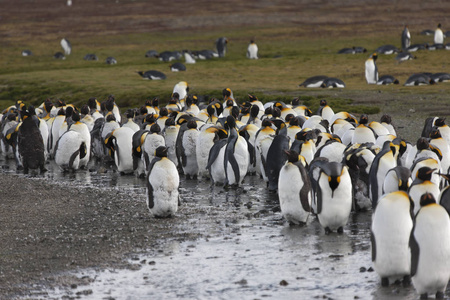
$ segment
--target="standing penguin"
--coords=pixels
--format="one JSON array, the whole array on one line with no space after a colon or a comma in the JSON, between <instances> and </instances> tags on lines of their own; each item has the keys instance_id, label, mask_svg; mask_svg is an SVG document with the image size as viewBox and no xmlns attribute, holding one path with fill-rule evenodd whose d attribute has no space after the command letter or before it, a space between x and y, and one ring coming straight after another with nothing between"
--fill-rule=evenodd
<instances>
[{"instance_id":1,"label":"standing penguin","mask_svg":"<svg viewBox=\"0 0 450 300\"><path fill-rule=\"evenodd\" d=\"M211 149L217 140L227 137L227 132L223 128L208 124L206 124L201 127L196 143L196 153L198 168L198 173L199 177L205 177L209 178L209 173L207 169L209 153Z\"/></svg>"},{"instance_id":2,"label":"standing penguin","mask_svg":"<svg viewBox=\"0 0 450 300\"><path fill-rule=\"evenodd\" d=\"M154 123L150 128L150 132L145 136L145 139L142 145L142 159L146 170L148 173L148 168L153 159L155 154L155 150L160 146L165 146L165 142L164 138L160 133L161 130L158 124Z\"/></svg>"},{"instance_id":3,"label":"standing penguin","mask_svg":"<svg viewBox=\"0 0 450 300\"><path fill-rule=\"evenodd\" d=\"M384 195L380 199L372 217L371 232L372 260L375 270L380 277L382 286L389 286L389 278L393 278L403 277L405 283L409 283L409 277L411 266L411 262L409 258L409 249L408 247L410 234L413 227L413 222L411 212L413 206L408 195L405 191L396 191Z\"/></svg>"},{"instance_id":4,"label":"standing penguin","mask_svg":"<svg viewBox=\"0 0 450 300\"><path fill-rule=\"evenodd\" d=\"M316 169L317 176L313 177L313 186L315 190L316 197L316 212L321 225L327 234L335 230L339 233L343 233L343 228L347 223L352 207L352 185L351 178L348 171L348 167L340 163L317 160L310 165L310 170Z\"/></svg>"},{"instance_id":5,"label":"standing penguin","mask_svg":"<svg viewBox=\"0 0 450 300\"><path fill-rule=\"evenodd\" d=\"M432 169L428 167L422 167L416 172L416 177L408 190L408 193L411 199L414 203L414 215L416 215L420 208L420 200L423 194L429 193L432 194L435 199L438 199L440 192L439 185L431 181L433 173L437 169Z\"/></svg>"},{"instance_id":6,"label":"standing penguin","mask_svg":"<svg viewBox=\"0 0 450 300\"><path fill-rule=\"evenodd\" d=\"M401 40L402 49L406 51L407 49L411 44L411 38L410 33L408 27L408 25L406 25L402 33Z\"/></svg>"},{"instance_id":7,"label":"standing penguin","mask_svg":"<svg viewBox=\"0 0 450 300\"><path fill-rule=\"evenodd\" d=\"M224 57L226 53L227 49L227 47L228 39L225 37L221 37L217 39L215 45L216 43L216 49L219 57Z\"/></svg>"},{"instance_id":8,"label":"standing penguin","mask_svg":"<svg viewBox=\"0 0 450 300\"><path fill-rule=\"evenodd\" d=\"M122 174L129 174L133 173L132 140L135 132L129 127L120 127L109 134L105 140L105 143L110 150L110 154L114 161L118 171Z\"/></svg>"},{"instance_id":9,"label":"standing penguin","mask_svg":"<svg viewBox=\"0 0 450 300\"><path fill-rule=\"evenodd\" d=\"M396 148L390 141L386 141L383 146L381 150L375 157L372 163L369 174L369 181L370 197L372 201L372 206L373 210L376 207L379 197L381 197L384 180L388 171L393 168L397 166L397 161L395 156Z\"/></svg>"},{"instance_id":10,"label":"standing penguin","mask_svg":"<svg viewBox=\"0 0 450 300\"><path fill-rule=\"evenodd\" d=\"M297 152L292 150L284 151L289 159L279 172L278 190L281 212L284 218L291 224L305 224L307 221L311 211L311 183L306 169L302 163Z\"/></svg>"},{"instance_id":11,"label":"standing penguin","mask_svg":"<svg viewBox=\"0 0 450 300\"><path fill-rule=\"evenodd\" d=\"M196 148L197 140L199 135L199 131L197 129L197 122L193 119L187 122L187 129L181 137L182 139L181 144L182 142L182 152L181 154L183 171L187 179L194 178L192 179L197 179L198 172L197 155Z\"/></svg>"},{"instance_id":12,"label":"standing penguin","mask_svg":"<svg viewBox=\"0 0 450 300\"><path fill-rule=\"evenodd\" d=\"M377 58L377 53L374 53L366 60L365 65L365 77L368 84L377 84L378 80L378 70L375 62Z\"/></svg>"},{"instance_id":13,"label":"standing penguin","mask_svg":"<svg viewBox=\"0 0 450 300\"><path fill-rule=\"evenodd\" d=\"M20 155L23 167L24 173L28 175L29 169L38 169L39 167L41 173L45 172L45 149L43 140L38 126L39 120L35 114L35 110L33 106L29 106L27 111L24 106L21 111L22 123L19 128L18 135L18 151Z\"/></svg>"},{"instance_id":14,"label":"standing penguin","mask_svg":"<svg viewBox=\"0 0 450 300\"><path fill-rule=\"evenodd\" d=\"M159 146L155 152L155 157L149 166L149 170L147 178L147 203L150 213L154 216L163 218L172 216L177 212L180 201L179 198L179 181L180 181L177 169L173 162L167 158L167 148L163 146Z\"/></svg>"},{"instance_id":15,"label":"standing penguin","mask_svg":"<svg viewBox=\"0 0 450 300\"><path fill-rule=\"evenodd\" d=\"M258 47L254 41L252 40L251 39L249 46L248 44L247 53L247 58L252 59L258 59Z\"/></svg>"},{"instance_id":16,"label":"standing penguin","mask_svg":"<svg viewBox=\"0 0 450 300\"><path fill-rule=\"evenodd\" d=\"M234 117L230 115L227 118L226 123L229 132L226 146L224 156L224 164L226 179L226 185L237 185L239 186L242 182L247 172L249 163L249 157L248 146L245 138L239 135L236 129L236 122Z\"/></svg>"},{"instance_id":17,"label":"standing penguin","mask_svg":"<svg viewBox=\"0 0 450 300\"><path fill-rule=\"evenodd\" d=\"M444 36L443 32L441 28L441 24L439 23L437 28L434 33L434 44L443 44L444 42Z\"/></svg>"},{"instance_id":18,"label":"standing penguin","mask_svg":"<svg viewBox=\"0 0 450 300\"><path fill-rule=\"evenodd\" d=\"M420 200L421 209L419 211L414 220L414 226L412 230L409 243L411 250L411 272L412 282L417 292L421 295L421 299L426 299L428 293L435 294L437 299L443 299L445 290L450 278L450 219L448 214L442 206L436 204L435 199L431 194L427 193L422 196Z\"/></svg>"}]
</instances>

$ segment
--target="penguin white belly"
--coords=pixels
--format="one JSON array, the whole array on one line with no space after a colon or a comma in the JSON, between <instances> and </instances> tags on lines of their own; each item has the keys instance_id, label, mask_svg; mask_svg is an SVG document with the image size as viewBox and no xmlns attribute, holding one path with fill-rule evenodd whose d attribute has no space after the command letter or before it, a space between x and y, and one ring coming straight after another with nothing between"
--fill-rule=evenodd
<instances>
[{"instance_id":1,"label":"penguin white belly","mask_svg":"<svg viewBox=\"0 0 450 300\"><path fill-rule=\"evenodd\" d=\"M45 156L47 157L48 153L47 149L48 145L48 126L46 122L42 119L40 119L39 128L42 138L43 139Z\"/></svg>"},{"instance_id":2,"label":"penguin white belly","mask_svg":"<svg viewBox=\"0 0 450 300\"><path fill-rule=\"evenodd\" d=\"M414 235L419 247L419 251L418 264L416 273L412 278L413 285L419 294L430 293L435 293L439 291L443 292L448 284L450 277L450 220L448 214L443 207L436 204L432 204L423 208L424 212L420 211L415 220L416 224L414 228Z\"/></svg>"},{"instance_id":3,"label":"penguin white belly","mask_svg":"<svg viewBox=\"0 0 450 300\"><path fill-rule=\"evenodd\" d=\"M117 105L114 105L113 110L114 111L112 111L116 120L116 122L120 123L121 121L121 116L119 108L118 109Z\"/></svg>"},{"instance_id":4,"label":"penguin white belly","mask_svg":"<svg viewBox=\"0 0 450 300\"><path fill-rule=\"evenodd\" d=\"M210 168L210 171L211 177L214 183L220 183L225 184L226 180L224 164L224 160L225 154L226 145L224 145L220 150L218 155L216 159L212 164Z\"/></svg>"},{"instance_id":5,"label":"penguin white belly","mask_svg":"<svg viewBox=\"0 0 450 300\"><path fill-rule=\"evenodd\" d=\"M76 170L79 169L80 157L80 147L83 141L81 136L78 132L74 131L67 131L60 137L57 143L54 159L56 164L65 170L70 169Z\"/></svg>"},{"instance_id":6,"label":"penguin white belly","mask_svg":"<svg viewBox=\"0 0 450 300\"><path fill-rule=\"evenodd\" d=\"M147 170L148 166L146 163L146 155L148 158L148 163L152 163L151 162L155 156L155 150L160 146L165 146L164 136L163 138L160 134L153 133L155 134L148 134L146 137L144 142L142 146L143 152L142 159L144 163L144 167L147 173Z\"/></svg>"},{"instance_id":7,"label":"penguin white belly","mask_svg":"<svg viewBox=\"0 0 450 300\"><path fill-rule=\"evenodd\" d=\"M320 156L323 157L327 158L330 162L342 162L343 157L345 149L346 149L346 145L345 145L341 143L331 143L331 144L323 148L320 152Z\"/></svg>"},{"instance_id":8,"label":"penguin white belly","mask_svg":"<svg viewBox=\"0 0 450 300\"><path fill-rule=\"evenodd\" d=\"M51 151L53 150L60 136L59 133L59 131L65 119L65 116L56 116L52 124L51 135L50 139L52 142L50 146L51 146Z\"/></svg>"},{"instance_id":9,"label":"penguin white belly","mask_svg":"<svg viewBox=\"0 0 450 300\"><path fill-rule=\"evenodd\" d=\"M413 222L410 213L410 205L408 195L404 192L396 192L387 194L379 200L377 206L372 218L372 224L371 229L374 236L375 244L371 246L375 248L376 257L374 262L374 269L381 278L398 277L402 277L410 274L411 266L411 258L408 244L411 231L413 226Z\"/></svg>"},{"instance_id":10,"label":"penguin white belly","mask_svg":"<svg viewBox=\"0 0 450 300\"><path fill-rule=\"evenodd\" d=\"M176 156L176 141L179 129L175 126L170 126L165 128L165 133L164 138L165 136L165 144L168 149L168 157L177 167L178 165L178 160Z\"/></svg>"},{"instance_id":11,"label":"penguin white belly","mask_svg":"<svg viewBox=\"0 0 450 300\"><path fill-rule=\"evenodd\" d=\"M375 65L373 61L374 60L369 60L365 62L365 74L366 80L368 84L376 84L378 80L378 74L377 74Z\"/></svg>"},{"instance_id":12,"label":"penguin white belly","mask_svg":"<svg viewBox=\"0 0 450 300\"><path fill-rule=\"evenodd\" d=\"M121 126L115 121L110 121L105 123L102 129L101 135L102 141L104 141L107 135L116 129L117 129Z\"/></svg>"},{"instance_id":13,"label":"penguin white belly","mask_svg":"<svg viewBox=\"0 0 450 300\"><path fill-rule=\"evenodd\" d=\"M261 140L260 139L259 145L257 148L256 159L257 157L257 164L259 161L259 169L257 167L257 173L259 171L265 182L268 182L268 178L265 171L265 166L263 162L263 158L264 159L264 163L267 159L267 155L270 147L274 138L273 136L267 136L267 137Z\"/></svg>"},{"instance_id":14,"label":"penguin white belly","mask_svg":"<svg viewBox=\"0 0 450 300\"><path fill-rule=\"evenodd\" d=\"M182 143L186 157L186 165L182 167L185 174L191 176L197 176L198 172L197 156L196 151L196 147L197 139L199 134L198 130L194 129L190 129L183 134L183 138Z\"/></svg>"},{"instance_id":15,"label":"penguin white belly","mask_svg":"<svg viewBox=\"0 0 450 300\"><path fill-rule=\"evenodd\" d=\"M345 176L341 175L341 180L338 187L334 191L333 196L330 188L322 188L322 206L321 211L318 215L319 221L323 228L328 228L332 231L337 230L337 229L346 225L351 211L352 203L352 183L348 171ZM328 177L322 174L319 179L318 183L320 187L329 187Z\"/></svg>"},{"instance_id":16,"label":"penguin white belly","mask_svg":"<svg viewBox=\"0 0 450 300\"><path fill-rule=\"evenodd\" d=\"M138 125L134 122L130 120L126 123L122 125L122 127L126 127L132 129L134 133L135 132L139 131L140 129L139 125Z\"/></svg>"},{"instance_id":17,"label":"penguin white belly","mask_svg":"<svg viewBox=\"0 0 450 300\"><path fill-rule=\"evenodd\" d=\"M115 163L119 172L127 174L133 173L133 168L132 145L132 139L134 132L131 128L123 127L115 130L114 135L116 139Z\"/></svg>"},{"instance_id":18,"label":"penguin white belly","mask_svg":"<svg viewBox=\"0 0 450 300\"><path fill-rule=\"evenodd\" d=\"M209 178L209 173L207 168L209 153L211 149L214 144L214 140L215 134L213 133L208 133L202 130L202 131L198 136L197 141L196 154L198 169L198 176L205 177Z\"/></svg>"},{"instance_id":19,"label":"penguin white belly","mask_svg":"<svg viewBox=\"0 0 450 300\"><path fill-rule=\"evenodd\" d=\"M303 187L304 183L298 167L288 162L283 167L280 171L278 185L278 190L281 212L283 216L288 222L296 224L302 223L306 223L310 214L310 212L304 210L300 200L300 191ZM308 199L309 204L311 207L311 195L309 192Z\"/></svg>"},{"instance_id":20,"label":"penguin white belly","mask_svg":"<svg viewBox=\"0 0 450 300\"><path fill-rule=\"evenodd\" d=\"M178 172L174 164L168 159L163 158L161 161L155 163L151 172L148 177L148 180L153 189L152 193L153 197L154 206L149 208L150 213L157 217L166 217L171 216L177 212L178 208L179 192L178 193L179 181L179 177Z\"/></svg>"},{"instance_id":21,"label":"penguin white belly","mask_svg":"<svg viewBox=\"0 0 450 300\"><path fill-rule=\"evenodd\" d=\"M239 170L239 181L235 176L233 169L230 163L227 163L227 168L228 184L231 185L237 184L240 185L244 178L247 173L249 161L249 155L247 143L245 139L241 136L239 136L235 146L234 152L234 156L237 162Z\"/></svg>"},{"instance_id":22,"label":"penguin white belly","mask_svg":"<svg viewBox=\"0 0 450 300\"><path fill-rule=\"evenodd\" d=\"M85 143L86 147L86 153L85 157L80 159L80 167L84 167L87 166L90 160L91 139L91 135L87 125L81 122L77 122L70 127L70 129L79 133L83 142Z\"/></svg>"},{"instance_id":23,"label":"penguin white belly","mask_svg":"<svg viewBox=\"0 0 450 300\"><path fill-rule=\"evenodd\" d=\"M325 106L322 110L321 114L322 118L328 121L330 125L331 124L333 123L330 123L334 116L334 112L331 107L327 106Z\"/></svg>"},{"instance_id":24,"label":"penguin white belly","mask_svg":"<svg viewBox=\"0 0 450 300\"><path fill-rule=\"evenodd\" d=\"M314 158L315 152L316 154L316 149L315 145L313 141L309 140L304 143L301 149L300 155L302 155L305 159L306 163L309 165Z\"/></svg>"},{"instance_id":25,"label":"penguin white belly","mask_svg":"<svg viewBox=\"0 0 450 300\"><path fill-rule=\"evenodd\" d=\"M383 188L384 180L388 171L393 168L397 165L391 153L387 153L389 154L386 154L387 158L383 157L380 159L378 167L376 174L376 178L378 189L378 198L382 196L383 192ZM378 199L372 199L372 201L378 201Z\"/></svg>"}]
</instances>

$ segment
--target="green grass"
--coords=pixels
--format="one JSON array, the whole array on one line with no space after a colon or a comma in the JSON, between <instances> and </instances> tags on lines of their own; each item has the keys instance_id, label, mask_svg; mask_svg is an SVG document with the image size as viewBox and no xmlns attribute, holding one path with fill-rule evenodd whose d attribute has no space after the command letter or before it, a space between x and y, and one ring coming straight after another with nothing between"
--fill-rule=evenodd
<instances>
[{"instance_id":1,"label":"green grass","mask_svg":"<svg viewBox=\"0 0 450 300\"><path fill-rule=\"evenodd\" d=\"M335 110L346 110L356 113L379 113L376 103L362 103L365 93L376 95L377 91L387 92L404 97L415 93L434 94L448 93L450 89L448 84L420 87L389 86L385 87L366 85L364 77L364 62L373 50L383 44L400 44L398 35L370 36L363 38L345 36L341 38L319 37L306 37L300 29L289 27L245 28L227 31L198 32L187 35L183 33L114 35L94 37L79 37L72 39L73 53L64 61L52 59L52 55L61 49L58 40L46 40L39 42L32 40L28 43L24 40L8 43L0 49L0 100L7 104L19 99L37 105L47 98L64 100L79 106L92 96L102 100L111 94L115 95L117 104L122 108L139 106L148 98L159 96L163 103L169 99L174 85L180 81L188 81L192 93L209 95L221 98L221 90L230 87L239 101L245 101L248 93L255 94L264 102L276 100L289 101L295 97L304 97L304 103L314 109L318 104L318 99L327 98ZM402 84L411 74L419 72L447 72L450 61L450 52L442 50L417 52L418 59L398 64L393 56L380 55L377 62L380 75L389 74L397 76ZM227 36L229 40L227 56L223 58L198 62L194 65L187 65L188 71L177 73L170 72L169 65L154 58L144 58L146 50L154 49L158 51L192 49L190 50L213 49L215 39L219 36ZM298 84L308 77L318 74L341 78L347 86L345 90L299 89ZM164 81L143 80L135 71L146 71L152 69L162 71L168 76ZM248 41L254 37L260 49L260 60L248 60L245 56ZM336 55L339 48L364 45L370 52L356 55ZM95 53L100 61L84 61L83 56L88 53ZM118 61L117 65L105 65L106 56L114 56ZM31 49L35 55L23 58L20 53L25 48ZM429 41L429 37L417 36L415 43ZM356 92L351 98L346 91Z\"/></svg>"}]
</instances>

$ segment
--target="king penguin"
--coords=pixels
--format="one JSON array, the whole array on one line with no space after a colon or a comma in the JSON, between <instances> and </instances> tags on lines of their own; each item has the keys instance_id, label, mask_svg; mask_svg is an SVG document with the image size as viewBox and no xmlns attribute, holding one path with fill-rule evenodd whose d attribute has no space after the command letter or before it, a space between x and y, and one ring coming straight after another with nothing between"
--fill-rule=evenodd
<instances>
[{"instance_id":1,"label":"king penguin","mask_svg":"<svg viewBox=\"0 0 450 300\"><path fill-rule=\"evenodd\" d=\"M389 141L386 141L383 146L381 150L375 157L372 163L369 174L369 181L370 197L372 201L372 208L375 208L378 200L382 195L382 191L384 180L388 171L393 168L397 166L397 160L395 155L397 151L397 149L393 143Z\"/></svg>"},{"instance_id":2,"label":"king penguin","mask_svg":"<svg viewBox=\"0 0 450 300\"><path fill-rule=\"evenodd\" d=\"M279 172L278 191L281 213L286 220L291 224L306 224L311 211L311 183L306 169L302 162L301 158L297 152L292 150L284 151L288 158L288 160Z\"/></svg>"},{"instance_id":3,"label":"king penguin","mask_svg":"<svg viewBox=\"0 0 450 300\"><path fill-rule=\"evenodd\" d=\"M377 58L377 53L374 53L366 60L365 65L365 74L366 80L368 84L377 84L378 80L378 70L375 62Z\"/></svg>"},{"instance_id":4,"label":"king penguin","mask_svg":"<svg viewBox=\"0 0 450 300\"><path fill-rule=\"evenodd\" d=\"M177 169L173 162L167 158L167 148L163 146L158 146L155 151L155 157L149 166L149 170L147 178L147 203L150 213L155 217L163 218L172 216L177 212L180 201L178 188L180 180Z\"/></svg>"},{"instance_id":5,"label":"king penguin","mask_svg":"<svg viewBox=\"0 0 450 300\"><path fill-rule=\"evenodd\" d=\"M326 235L335 230L339 233L343 233L343 228L347 223L352 207L352 184L350 175L348 171L348 167L336 162L329 162L325 160L317 160L312 162L310 170L317 168L318 177L315 178L315 183L313 187L315 186L316 211L320 224L325 229Z\"/></svg>"},{"instance_id":6,"label":"king penguin","mask_svg":"<svg viewBox=\"0 0 450 300\"><path fill-rule=\"evenodd\" d=\"M149 163L150 164L154 157L156 148L160 147L161 146L165 146L165 142L164 137L160 134L161 130L158 124L154 123L150 128L150 132L145 136L144 144L143 142L142 149L142 157L146 171L148 172Z\"/></svg>"},{"instance_id":7,"label":"king penguin","mask_svg":"<svg viewBox=\"0 0 450 300\"><path fill-rule=\"evenodd\" d=\"M408 195L405 191L397 191L383 195L379 200L376 209L372 216L371 232L372 260L375 270L380 277L382 286L389 286L389 279L403 278L405 284L410 282L410 278L411 262L409 258L409 239L413 226L413 222L411 213L413 205Z\"/></svg>"},{"instance_id":8,"label":"king penguin","mask_svg":"<svg viewBox=\"0 0 450 300\"><path fill-rule=\"evenodd\" d=\"M70 55L72 50L71 43L65 38L63 38L60 42L61 46L63 49L65 53L65 55Z\"/></svg>"},{"instance_id":9,"label":"king penguin","mask_svg":"<svg viewBox=\"0 0 450 300\"><path fill-rule=\"evenodd\" d=\"M182 151L181 155L182 161L181 159L184 174L185 174L187 179L194 178L192 179L197 179L198 172L197 155L196 149L197 141L199 134L196 121L192 119L187 122L187 130L183 133L182 137Z\"/></svg>"},{"instance_id":10,"label":"king penguin","mask_svg":"<svg viewBox=\"0 0 450 300\"><path fill-rule=\"evenodd\" d=\"M444 36L443 32L441 28L441 24L439 23L434 33L434 44L443 44L444 42Z\"/></svg>"},{"instance_id":11,"label":"king penguin","mask_svg":"<svg viewBox=\"0 0 450 300\"><path fill-rule=\"evenodd\" d=\"M428 193L433 195L434 199L438 199L440 192L439 186L435 183L431 181L432 176L436 169L432 169L428 167L422 167L416 172L416 177L410 187L408 193L410 197L414 203L414 215L416 215L420 208L420 200L423 194Z\"/></svg>"},{"instance_id":12,"label":"king penguin","mask_svg":"<svg viewBox=\"0 0 450 300\"><path fill-rule=\"evenodd\" d=\"M228 136L226 130L220 127L209 124L204 124L200 129L198 137L196 143L196 153L198 168L198 177L204 177L209 178L209 173L207 168L208 162L209 153L215 142Z\"/></svg>"},{"instance_id":13,"label":"king penguin","mask_svg":"<svg viewBox=\"0 0 450 300\"><path fill-rule=\"evenodd\" d=\"M251 39L249 46L248 44L247 53L247 58L252 59L258 59L258 47L254 41L252 40Z\"/></svg>"},{"instance_id":14,"label":"king penguin","mask_svg":"<svg viewBox=\"0 0 450 300\"><path fill-rule=\"evenodd\" d=\"M176 142L180 126L176 124L174 118L170 117L166 120L163 134L165 142L165 145L168 149L168 157L177 167L178 165L178 160L176 154Z\"/></svg>"},{"instance_id":15,"label":"king penguin","mask_svg":"<svg viewBox=\"0 0 450 300\"><path fill-rule=\"evenodd\" d=\"M442 206L436 204L435 199L431 194L427 193L421 197L420 202L421 207L414 220L414 226L412 230L409 243L411 250L411 272L412 282L417 292L421 295L421 299L426 299L429 293L435 294L437 299L443 299L445 290L450 278L450 219L448 214Z\"/></svg>"},{"instance_id":16,"label":"king penguin","mask_svg":"<svg viewBox=\"0 0 450 300\"><path fill-rule=\"evenodd\" d=\"M76 112L75 111L72 115L72 119L74 123L70 125L69 130L75 131L79 133L86 147L86 155L82 158L80 158L79 167L82 168L88 167L87 166L90 160L91 146L91 135L88 126L80 121L80 115Z\"/></svg>"},{"instance_id":17,"label":"king penguin","mask_svg":"<svg viewBox=\"0 0 450 300\"><path fill-rule=\"evenodd\" d=\"M405 51L407 51L408 48L411 44L411 36L407 25L406 24L402 33L401 40L402 49Z\"/></svg>"},{"instance_id":18,"label":"king penguin","mask_svg":"<svg viewBox=\"0 0 450 300\"><path fill-rule=\"evenodd\" d=\"M132 174L134 170L133 167L132 146L132 142L133 136L135 132L131 128L127 127L120 127L109 134L105 140L105 143L110 150L111 151L111 155L114 160L117 170L121 174Z\"/></svg>"},{"instance_id":19,"label":"king penguin","mask_svg":"<svg viewBox=\"0 0 450 300\"><path fill-rule=\"evenodd\" d=\"M33 106L29 106L27 110L23 106L21 109L22 123L19 128L18 133L18 150L21 158L24 174L28 174L30 169L35 170L39 169L41 173L46 172L45 164L46 160L44 142L39 129L39 120L35 114L35 110Z\"/></svg>"}]
</instances>

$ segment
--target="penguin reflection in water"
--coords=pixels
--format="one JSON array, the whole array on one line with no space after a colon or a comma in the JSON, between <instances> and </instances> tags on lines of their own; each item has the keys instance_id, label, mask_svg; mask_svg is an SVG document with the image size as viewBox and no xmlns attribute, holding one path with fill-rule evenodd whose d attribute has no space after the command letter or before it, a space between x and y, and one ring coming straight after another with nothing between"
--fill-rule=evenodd
<instances>
[{"instance_id":1,"label":"penguin reflection in water","mask_svg":"<svg viewBox=\"0 0 450 300\"><path fill-rule=\"evenodd\" d=\"M155 157L151 162L148 169L147 184L147 204L150 212L154 217L163 218L172 216L177 212L180 202L178 189L180 180L176 166L167 156L168 148L164 146L159 146L155 152Z\"/></svg>"}]
</instances>

